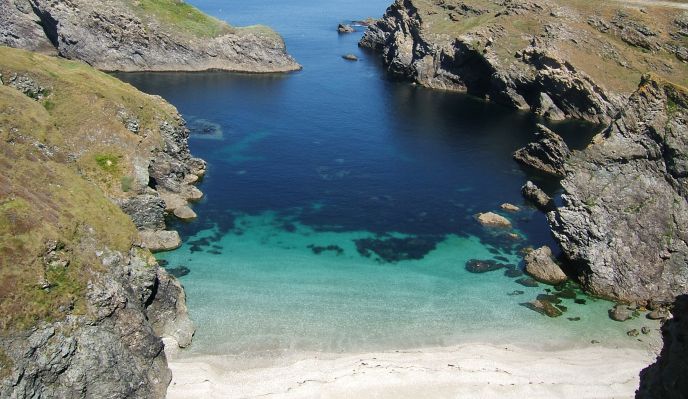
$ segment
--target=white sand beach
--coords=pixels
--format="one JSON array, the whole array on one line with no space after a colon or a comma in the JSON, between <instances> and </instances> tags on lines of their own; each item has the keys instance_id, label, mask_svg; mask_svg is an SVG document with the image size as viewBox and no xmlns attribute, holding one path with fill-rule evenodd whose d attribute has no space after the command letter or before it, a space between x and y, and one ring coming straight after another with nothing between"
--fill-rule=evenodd
<instances>
[{"instance_id":1,"label":"white sand beach","mask_svg":"<svg viewBox=\"0 0 688 399\"><path fill-rule=\"evenodd\" d=\"M176 358L173 354L170 363L173 379L168 391L168 399L230 398L411 398L530 398L632 398L639 382L639 372L655 360L656 353L650 350L602 347L598 344L572 350L546 351L530 350L508 345L465 344L456 347L360 354L327 355L318 353L299 361L284 361L264 367L241 369L232 358L219 356Z\"/></svg>"}]
</instances>

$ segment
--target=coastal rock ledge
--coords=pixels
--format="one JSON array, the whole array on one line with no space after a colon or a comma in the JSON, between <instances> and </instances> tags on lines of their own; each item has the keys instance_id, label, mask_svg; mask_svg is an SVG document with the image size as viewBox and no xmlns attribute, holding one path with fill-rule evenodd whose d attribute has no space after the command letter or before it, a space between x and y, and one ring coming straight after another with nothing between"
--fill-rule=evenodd
<instances>
[{"instance_id":1,"label":"coastal rock ledge","mask_svg":"<svg viewBox=\"0 0 688 399\"><path fill-rule=\"evenodd\" d=\"M625 108L608 128L595 138L594 143L585 150L574 154L566 164L566 177L563 181L563 206L547 214L552 230L564 253L577 269L583 284L594 294L623 301L645 303L652 301L670 303L679 295L688 293L688 161L688 90L647 74Z\"/></svg>"},{"instance_id":2,"label":"coastal rock ledge","mask_svg":"<svg viewBox=\"0 0 688 399\"><path fill-rule=\"evenodd\" d=\"M294 71L302 67L288 54L283 39L275 32L266 26L232 27L224 22L208 16L182 1L173 0L139 1L111 0L90 1L86 0L55 1L50 0L0 0L0 44L33 51L50 52L69 59L81 60L98 69L109 71L187 71L220 70L263 73Z\"/></svg>"}]
</instances>

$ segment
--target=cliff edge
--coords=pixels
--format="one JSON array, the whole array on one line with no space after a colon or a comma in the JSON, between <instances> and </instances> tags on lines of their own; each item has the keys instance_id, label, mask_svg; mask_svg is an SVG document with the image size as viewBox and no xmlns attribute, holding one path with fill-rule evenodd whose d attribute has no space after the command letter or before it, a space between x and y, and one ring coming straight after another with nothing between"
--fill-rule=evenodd
<instances>
[{"instance_id":1,"label":"cliff edge","mask_svg":"<svg viewBox=\"0 0 688 399\"><path fill-rule=\"evenodd\" d=\"M86 0L0 0L0 45L57 54L65 58L83 60L95 68L108 71L188 71L219 70L262 73L300 70L300 65L288 54L283 40L277 33L265 26L233 27L224 22L206 15L181 0L141 0L137 1L111 0L90 1Z\"/></svg>"},{"instance_id":2,"label":"cliff edge","mask_svg":"<svg viewBox=\"0 0 688 399\"><path fill-rule=\"evenodd\" d=\"M205 162L190 156L187 143L188 132L175 109L159 97L147 95L81 62L64 60L0 46L0 292L0 398L164 397L171 377L160 336L173 336L182 347L189 344L195 328L187 316L184 292L178 281L157 264L142 236L163 232L166 204L160 193L186 198L188 193L201 194L192 184L204 172ZM132 202L158 206L131 207Z\"/></svg>"}]
</instances>

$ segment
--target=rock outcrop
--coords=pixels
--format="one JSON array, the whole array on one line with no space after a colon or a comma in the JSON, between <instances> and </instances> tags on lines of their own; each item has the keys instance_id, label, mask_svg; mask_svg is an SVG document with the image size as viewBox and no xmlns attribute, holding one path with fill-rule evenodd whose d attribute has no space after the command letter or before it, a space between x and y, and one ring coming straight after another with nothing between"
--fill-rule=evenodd
<instances>
[{"instance_id":1,"label":"rock outcrop","mask_svg":"<svg viewBox=\"0 0 688 399\"><path fill-rule=\"evenodd\" d=\"M640 375L640 386L636 394L636 399L684 399L688 398L688 359L688 295L681 295L676 300L672 309L673 318L665 322L662 328L664 346L655 363L643 370Z\"/></svg>"},{"instance_id":2,"label":"rock outcrop","mask_svg":"<svg viewBox=\"0 0 688 399\"><path fill-rule=\"evenodd\" d=\"M637 91L631 96L628 104L611 125L584 151L574 154L567 164L567 177L562 181L564 205L548 215L552 230L564 253L577 268L583 283L587 289L597 295L630 302L671 302L678 295L688 293L688 173L688 91L661 79L645 76Z\"/></svg>"},{"instance_id":3,"label":"rock outcrop","mask_svg":"<svg viewBox=\"0 0 688 399\"><path fill-rule=\"evenodd\" d=\"M520 149L514 153L514 159L520 163L549 175L563 178L565 175L565 163L571 153L567 145L561 137L543 125L537 124L536 141L535 141Z\"/></svg>"},{"instance_id":4,"label":"rock outcrop","mask_svg":"<svg viewBox=\"0 0 688 399\"><path fill-rule=\"evenodd\" d=\"M43 0L0 0L0 44L35 51L48 49L66 58L81 60L101 70L114 71L181 71L222 70L252 72L283 72L301 69L294 59L288 55L282 38L269 28L262 26L236 28L204 14L179 0L145 1L104 0L100 1L75 0L65 1Z\"/></svg>"},{"instance_id":5,"label":"rock outcrop","mask_svg":"<svg viewBox=\"0 0 688 399\"><path fill-rule=\"evenodd\" d=\"M474 0L396 0L387 10L384 17L369 27L359 45L381 51L384 64L391 75L433 88L462 91L518 109L530 110L549 119L577 118L597 122L609 122L621 108L624 100L633 90L633 86L648 69L667 78L678 77L686 73L686 65L672 55L673 49L682 46L678 27L674 23L674 14L661 9L646 13L627 8L620 2L574 3L562 0L522 0L500 1ZM622 38L627 29L601 31L593 21L599 21L610 27L613 21L603 20L602 15L616 15L614 20L621 27L636 26L634 37L650 38L656 44L650 50L625 42ZM655 34L649 25L658 25L664 31L673 33L667 39ZM655 52L669 58L662 67L651 61Z\"/></svg>"},{"instance_id":6,"label":"rock outcrop","mask_svg":"<svg viewBox=\"0 0 688 399\"><path fill-rule=\"evenodd\" d=\"M554 203L552 198L545 193L545 192L532 182L529 181L522 187L521 192L524 198L531 202L539 209L544 212L548 212L554 209L555 207Z\"/></svg>"},{"instance_id":7,"label":"rock outcrop","mask_svg":"<svg viewBox=\"0 0 688 399\"><path fill-rule=\"evenodd\" d=\"M559 265L554 261L552 252L550 248L546 246L530 251L524 258L525 262L525 271L537 280L550 285L555 285L563 283L568 279L566 275L561 269Z\"/></svg>"},{"instance_id":8,"label":"rock outcrop","mask_svg":"<svg viewBox=\"0 0 688 399\"><path fill-rule=\"evenodd\" d=\"M174 108L158 97L147 95L87 65L0 46L0 246L0 397L21 398L164 397L171 376L160 336L170 336L181 346L188 345L195 330L187 314L183 289L177 280L168 274L142 244L139 233L179 235L163 231L166 205L157 190L197 198L200 192L192 185L205 170L205 163L189 154L186 127Z\"/></svg>"}]
</instances>

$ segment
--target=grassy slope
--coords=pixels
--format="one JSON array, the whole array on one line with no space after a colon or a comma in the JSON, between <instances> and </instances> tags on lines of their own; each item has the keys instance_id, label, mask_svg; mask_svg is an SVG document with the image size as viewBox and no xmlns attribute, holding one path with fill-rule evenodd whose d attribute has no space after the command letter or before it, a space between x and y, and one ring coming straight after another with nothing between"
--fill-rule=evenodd
<instances>
[{"instance_id":1,"label":"grassy slope","mask_svg":"<svg viewBox=\"0 0 688 399\"><path fill-rule=\"evenodd\" d=\"M14 74L25 75L49 90L49 94L43 100L35 100L8 86L0 86L0 331L10 328L24 328L39 320L58 318L69 312L84 312L84 290L91 271L98 269L95 250L107 247L114 250L128 251L137 233L131 221L107 197L126 197L121 182L133 170L132 159L137 154L145 157L162 144L158 126L162 120L173 120L176 110L160 98L146 95L123 83L82 63L56 59L19 50L0 47L0 71L6 84ZM42 258L47 240L56 240L65 244L64 252L71 262L67 268L45 268ZM123 111L139 118L142 133L137 136L126 129L117 113ZM37 144L45 145L54 155L47 157ZM53 286L48 290L42 289L40 285L45 279ZM87 237L96 238L88 245Z\"/></svg>"},{"instance_id":2,"label":"grassy slope","mask_svg":"<svg viewBox=\"0 0 688 399\"><path fill-rule=\"evenodd\" d=\"M609 22L621 9L632 19L648 26L659 32L658 38L661 42L688 45L688 38L678 39L670 37L669 33L679 30L672 23L681 11L665 7L644 7L648 12L641 12L638 7L625 7L617 2L585 0L558 0L551 2L568 8L578 15L575 20L554 16L545 11L539 15L529 12L506 15L496 15L505 8L486 0L461 0L465 4L487 11L481 15L460 17L459 21L453 21L449 16L450 10L440 8L435 0L413 0L429 33L456 37L489 27L499 27L503 32L493 45L500 61L506 65L513 63L515 53L527 47L532 37L544 33L545 25L565 24L571 35L585 39L576 43L567 37L555 41L554 48L578 69L585 72L608 89L622 93L629 93L636 89L641 77L644 73L650 72L676 84L688 86L688 65L680 61L672 54L664 50L650 51L629 45L611 33L602 33L586 22L590 16L600 16ZM446 4L458 4L458 0L446 0ZM621 57L627 65L617 62Z\"/></svg>"},{"instance_id":3,"label":"grassy slope","mask_svg":"<svg viewBox=\"0 0 688 399\"><path fill-rule=\"evenodd\" d=\"M164 29L190 35L197 38L215 38L230 33L253 33L268 36L279 37L279 35L267 26L258 25L236 28L223 21L205 14L182 0L138 0L131 3L130 7L144 20L155 22Z\"/></svg>"}]
</instances>

